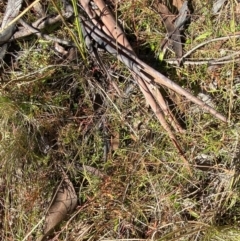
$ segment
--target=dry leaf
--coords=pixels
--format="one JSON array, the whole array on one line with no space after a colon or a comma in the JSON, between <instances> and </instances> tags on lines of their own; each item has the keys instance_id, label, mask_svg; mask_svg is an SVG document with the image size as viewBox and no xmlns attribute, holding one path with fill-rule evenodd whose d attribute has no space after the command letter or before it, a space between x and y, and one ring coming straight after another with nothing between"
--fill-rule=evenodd
<instances>
[{"instance_id":1,"label":"dry leaf","mask_svg":"<svg viewBox=\"0 0 240 241\"><path fill-rule=\"evenodd\" d=\"M86 165L83 165L83 167L79 167L79 171L80 170L84 172L86 172L90 174L100 178L104 178L105 176L105 174L104 174L96 168Z\"/></svg>"},{"instance_id":2,"label":"dry leaf","mask_svg":"<svg viewBox=\"0 0 240 241\"><path fill-rule=\"evenodd\" d=\"M45 17L46 15L45 11L44 10L41 2L37 2L33 5L33 9L37 16L40 17Z\"/></svg>"},{"instance_id":3,"label":"dry leaf","mask_svg":"<svg viewBox=\"0 0 240 241\"><path fill-rule=\"evenodd\" d=\"M188 6L188 1L185 1L179 11L178 17L177 18L175 22L174 23L175 28L180 28L178 29L182 30L182 26L184 23L185 21L186 23L188 13L190 12Z\"/></svg>"},{"instance_id":4,"label":"dry leaf","mask_svg":"<svg viewBox=\"0 0 240 241\"><path fill-rule=\"evenodd\" d=\"M63 173L64 177L60 184L59 184L52 202L50 207L47 213L43 235L39 240L44 240L53 230L57 225L67 217L67 215L72 213L75 208L77 204L77 196L75 191L73 185L67 176L65 172Z\"/></svg>"},{"instance_id":5,"label":"dry leaf","mask_svg":"<svg viewBox=\"0 0 240 241\"><path fill-rule=\"evenodd\" d=\"M14 32L15 28L15 23L10 25L9 24L18 14L20 9L22 5L23 0L9 0L7 4L7 7L5 11L3 19L1 24L0 33L0 45L3 45L1 46L0 47L0 59L3 59L6 53L8 44L7 43L8 41L11 37Z\"/></svg>"},{"instance_id":6,"label":"dry leaf","mask_svg":"<svg viewBox=\"0 0 240 241\"><path fill-rule=\"evenodd\" d=\"M217 12L221 9L223 5L226 1L227 0L218 0L213 3L213 7L212 10L213 14L217 14Z\"/></svg>"},{"instance_id":7,"label":"dry leaf","mask_svg":"<svg viewBox=\"0 0 240 241\"><path fill-rule=\"evenodd\" d=\"M167 39L163 40L162 45L161 43L162 50L164 53L168 46L170 42L172 46L177 58L181 58L182 56L182 46L180 32L177 26L175 28L174 21L176 18L176 16L170 12L170 11L167 6L156 1L153 3L153 7L156 12L160 15L163 22L168 33L168 35L170 39L169 40Z\"/></svg>"},{"instance_id":8,"label":"dry leaf","mask_svg":"<svg viewBox=\"0 0 240 241\"><path fill-rule=\"evenodd\" d=\"M238 14L239 16L240 12L240 3L237 3L236 6L235 11L236 9L236 14Z\"/></svg>"},{"instance_id":9,"label":"dry leaf","mask_svg":"<svg viewBox=\"0 0 240 241\"><path fill-rule=\"evenodd\" d=\"M111 139L111 148L114 152L115 151L119 148L120 142L120 136L118 131L115 131L112 136Z\"/></svg>"},{"instance_id":10,"label":"dry leaf","mask_svg":"<svg viewBox=\"0 0 240 241\"><path fill-rule=\"evenodd\" d=\"M183 4L183 1L181 0L173 0L172 5L174 6L179 10L180 10Z\"/></svg>"},{"instance_id":11,"label":"dry leaf","mask_svg":"<svg viewBox=\"0 0 240 241\"><path fill-rule=\"evenodd\" d=\"M55 42L54 47L54 48L56 51L64 56L68 54L68 50L67 52L64 47L62 47L59 43Z\"/></svg>"}]
</instances>

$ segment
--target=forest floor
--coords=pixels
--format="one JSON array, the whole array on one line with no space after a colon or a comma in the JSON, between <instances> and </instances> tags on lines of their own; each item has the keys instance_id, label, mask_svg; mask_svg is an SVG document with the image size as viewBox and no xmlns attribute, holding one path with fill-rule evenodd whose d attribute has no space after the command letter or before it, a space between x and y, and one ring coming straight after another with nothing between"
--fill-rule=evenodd
<instances>
[{"instance_id":1,"label":"forest floor","mask_svg":"<svg viewBox=\"0 0 240 241\"><path fill-rule=\"evenodd\" d=\"M181 96L163 87L159 87L176 118L184 129L182 133L174 133L183 151L188 164L188 169L171 139L147 104L145 99L127 67L104 50L99 51L99 56L120 91L125 96L120 96L107 79L103 70L85 49L67 46L34 35L12 41L8 47L8 51L0 70L0 240L36 240L41 236L46 225L45 217L53 201L51 201L63 177L62 172L66 175L77 197L77 205L54 229L45 239L70 241L91 240L176 240L190 241L215 240L240 240L240 148L240 73L239 69L240 41L240 3L234 0L226 1L215 14L211 1L202 0L188 1L190 17L184 27L181 40L183 54L187 53L199 44L207 42L190 54L187 60L178 65L170 45L164 54L161 44L167 36L165 26L159 14L151 8L153 1L143 0L108 1L110 7L121 24L133 48L140 59L199 98L205 101L228 119L228 123L224 123ZM46 34L73 42L72 36L79 36L79 27L73 17L64 23L44 30ZM61 1L40 1L40 8L52 16L59 14L55 6L61 6ZM37 19L36 9L30 9L23 17L24 21L31 23ZM174 15L178 13L175 5L168 5ZM1 20L6 6L1 2L2 7ZM21 11L32 2L26 1ZM84 14L82 9L78 6L79 14Z\"/></svg>"}]
</instances>

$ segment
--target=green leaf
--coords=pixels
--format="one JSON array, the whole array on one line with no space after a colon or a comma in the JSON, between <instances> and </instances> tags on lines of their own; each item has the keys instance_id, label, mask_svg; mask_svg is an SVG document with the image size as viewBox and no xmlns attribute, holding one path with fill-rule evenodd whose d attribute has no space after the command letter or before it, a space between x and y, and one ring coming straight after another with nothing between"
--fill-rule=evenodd
<instances>
[{"instance_id":1,"label":"green leaf","mask_svg":"<svg viewBox=\"0 0 240 241\"><path fill-rule=\"evenodd\" d=\"M150 43L150 47L153 52L155 49L155 45L152 43Z\"/></svg>"},{"instance_id":2,"label":"green leaf","mask_svg":"<svg viewBox=\"0 0 240 241\"><path fill-rule=\"evenodd\" d=\"M230 22L230 28L231 32L235 32L235 22L233 18Z\"/></svg>"},{"instance_id":3,"label":"green leaf","mask_svg":"<svg viewBox=\"0 0 240 241\"><path fill-rule=\"evenodd\" d=\"M159 54L159 57L158 57L160 61L163 61L164 57L164 52L161 51Z\"/></svg>"},{"instance_id":4,"label":"green leaf","mask_svg":"<svg viewBox=\"0 0 240 241\"><path fill-rule=\"evenodd\" d=\"M208 31L204 33L195 38L196 41L200 40L204 40L205 39L213 33L209 31Z\"/></svg>"}]
</instances>

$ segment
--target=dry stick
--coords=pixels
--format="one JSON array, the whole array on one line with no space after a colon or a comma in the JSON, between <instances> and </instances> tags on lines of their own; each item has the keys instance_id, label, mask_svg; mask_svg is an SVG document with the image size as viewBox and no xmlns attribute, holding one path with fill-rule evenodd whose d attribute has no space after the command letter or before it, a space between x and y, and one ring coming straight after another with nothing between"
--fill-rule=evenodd
<instances>
[{"instance_id":1,"label":"dry stick","mask_svg":"<svg viewBox=\"0 0 240 241\"><path fill-rule=\"evenodd\" d=\"M42 38L46 38L44 39L59 43L65 45L70 46L74 45L68 41L63 40L55 37L52 37L48 35L41 32L40 31L40 30L33 27L26 23L24 20L20 19L19 22L24 27L28 33L36 34L40 39L40 37Z\"/></svg>"},{"instance_id":2,"label":"dry stick","mask_svg":"<svg viewBox=\"0 0 240 241\"><path fill-rule=\"evenodd\" d=\"M89 34L96 42L105 47L108 52L118 58L122 62L131 70L136 74L143 78L147 83L152 83L153 77L150 75L143 72L144 68L141 66L145 64L137 58L128 51L125 47L120 45L116 46L113 39L108 36L101 31L90 23L89 21L83 20L82 22L86 30ZM193 96L189 93L173 82L165 77L168 81L167 84L163 82L163 85L166 85L177 92L184 95L189 99L198 104L203 108L217 117L223 121L226 121L226 118L220 114L200 100ZM171 134L169 135L173 142L175 146L179 151L184 162L189 166L177 142ZM157 113L159 120L165 129L169 128L169 126L165 126L166 121L161 113ZM154 103L150 102L152 108L155 114L158 110L155 108ZM145 83L143 84L138 82L141 89L144 89ZM153 74L157 76L158 72L152 69ZM149 92L144 91L143 93L147 95ZM154 79L157 83L159 80ZM162 84L162 81L159 82ZM151 69L152 68L148 66ZM148 72L151 73L151 71Z\"/></svg>"},{"instance_id":3,"label":"dry stick","mask_svg":"<svg viewBox=\"0 0 240 241\"><path fill-rule=\"evenodd\" d=\"M157 117L172 137L174 136L170 128L167 122L163 123L164 115L168 118L173 127L176 131L183 132L183 131L179 124L172 114L166 103L159 90L151 84L145 83L145 84L138 78L138 84L144 88L140 88L146 99L155 113ZM116 41L124 46L134 54L132 55L136 55L122 30L117 24L110 11L102 0L96 0L95 3L99 7L99 11L96 11L97 14L101 19L104 24L103 29L108 36L113 36ZM161 107L162 111L158 112ZM137 78L133 72L132 74ZM146 92L152 93L150 94ZM94 16L94 14L91 15Z\"/></svg>"},{"instance_id":4,"label":"dry stick","mask_svg":"<svg viewBox=\"0 0 240 241\"><path fill-rule=\"evenodd\" d=\"M240 55L240 51L235 51L237 52L233 52L233 53L223 57L219 58L216 60L211 60L214 62L219 61L220 62L221 61L232 60L236 59L235 55L236 56Z\"/></svg>"},{"instance_id":5,"label":"dry stick","mask_svg":"<svg viewBox=\"0 0 240 241\"><path fill-rule=\"evenodd\" d=\"M157 102L155 100L153 95L149 90L146 82L139 76L133 71L131 71L131 73L136 80L144 96L154 113L157 117L163 127L167 132L172 140L173 140L176 145L177 143L177 142L176 138L170 128L164 117L163 110L159 107ZM178 150L180 148L178 144L177 146Z\"/></svg>"},{"instance_id":6,"label":"dry stick","mask_svg":"<svg viewBox=\"0 0 240 241\"><path fill-rule=\"evenodd\" d=\"M165 86L171 89L177 93L184 96L189 100L198 105L203 109L215 116L217 118L223 121L223 122L227 122L227 119L223 115L219 113L214 109L184 89L166 77L149 66L146 66L146 64L138 59L136 61L143 65L138 67L142 68L139 70L144 73L142 74L149 74L153 77L155 82Z\"/></svg>"},{"instance_id":7,"label":"dry stick","mask_svg":"<svg viewBox=\"0 0 240 241\"><path fill-rule=\"evenodd\" d=\"M3 45L1 46L0 47L0 61L2 62L6 54L8 46L8 41L11 37L14 32L15 28L15 24L11 23L13 24L8 25L8 24L11 20L16 18L22 5L23 0L8 0L7 5L2 21L0 29L0 45ZM1 66L3 64L1 63L0 63Z\"/></svg>"},{"instance_id":8,"label":"dry stick","mask_svg":"<svg viewBox=\"0 0 240 241\"><path fill-rule=\"evenodd\" d=\"M204 109L218 118L223 121L226 122L226 118L197 98L192 95L188 92L170 80L163 75L156 71L152 68L140 60L134 55L128 51L127 55L132 55L133 59L141 65L142 65L142 71L151 75L155 79L154 81L171 89L180 94L185 96L191 101L199 105ZM96 5L98 6L102 14L101 18L102 18L103 23L107 26L111 26L106 30L113 35L114 39L115 39L119 40L118 45L122 45L123 50L127 50L126 45L130 46L126 38L124 38L125 35L117 25L115 20L110 13L108 9L102 1L103 0L95 0ZM81 2L88 2L88 0L81 0ZM114 42L111 38L110 42ZM121 46L117 46L120 48ZM134 72L136 72L135 69Z\"/></svg>"},{"instance_id":9,"label":"dry stick","mask_svg":"<svg viewBox=\"0 0 240 241\"><path fill-rule=\"evenodd\" d=\"M170 133L171 131L169 127L168 128L168 123L165 121L164 116L165 115L168 119L172 127L178 132L179 132L183 133L184 131L179 124L175 117L170 110L165 101L160 91L152 84L144 84L141 80L137 80L138 76L136 76L134 72L130 72L134 77L138 83L140 87L142 86L144 87L140 88L143 93L146 100L152 104L148 103L151 107L157 117L162 125L166 130L172 136ZM104 30L104 32L110 36L111 36L110 31L104 26L100 26L100 25L96 20L94 17L92 20L94 24ZM135 54L129 43L129 48L125 46L128 50L130 50L135 56ZM101 12L96 10L98 16L101 16ZM151 92L151 95L150 95L146 92ZM92 16L96 16L93 13ZM157 103L153 103L157 101ZM118 44L117 42L116 45Z\"/></svg>"},{"instance_id":10,"label":"dry stick","mask_svg":"<svg viewBox=\"0 0 240 241\"><path fill-rule=\"evenodd\" d=\"M169 127L167 122L165 120L165 124L162 122L164 118L164 114L168 119L171 124L176 131L183 132L183 130L180 126L178 122L174 117L166 103L160 91L155 87L151 84L146 83L144 84L139 78L138 81L141 87L145 87L141 89L147 101L152 103L151 106L157 117L171 136L174 136ZM132 52L132 54L136 56L131 46L122 30L118 25L116 21L113 17L110 11L102 0L94 0L100 11L95 11L101 19L105 26L102 27L106 34L113 37L117 42L116 44L120 43L122 45ZM160 108L163 110L158 113ZM150 92L150 95L145 92ZM162 114L163 116L157 116ZM94 14L91 15L94 16ZM136 77L136 76L132 73Z\"/></svg>"},{"instance_id":11,"label":"dry stick","mask_svg":"<svg viewBox=\"0 0 240 241\"><path fill-rule=\"evenodd\" d=\"M55 37L51 37L39 31L49 26L53 25L61 21L62 19L60 15L58 15L56 16L51 18L49 17L44 17L37 20L30 25L27 26L25 22L25 24L21 21L21 19L19 20L20 22L25 28L20 30L16 32L10 40L11 41L13 41L20 38L26 37L34 33L37 34L39 34L36 32L40 32L41 33L41 37L58 42ZM65 45L74 46L74 44L67 41L61 40L62 41L61 43ZM65 14L65 18L67 19L71 17L73 15L69 14ZM54 39L49 39L52 38Z\"/></svg>"},{"instance_id":12,"label":"dry stick","mask_svg":"<svg viewBox=\"0 0 240 241\"><path fill-rule=\"evenodd\" d=\"M189 60L184 60L183 65L207 65L205 64L212 65L219 65L231 63L235 62L240 60L240 59L238 56L237 58L229 59L230 60L219 61L218 59L212 60L214 59L210 60L193 60L187 59ZM179 61L175 59L165 59L164 61L168 63L169 64L174 64L179 65Z\"/></svg>"},{"instance_id":13,"label":"dry stick","mask_svg":"<svg viewBox=\"0 0 240 241\"><path fill-rule=\"evenodd\" d=\"M189 164L184 156L183 152L175 136L171 130L168 124L164 118L163 111L159 108L164 107L165 111L167 108L167 114L170 112L159 90L155 88L155 92L151 87L152 83L144 81L141 77L136 75L132 69L131 73L135 78L139 85L141 90L143 93L148 103L151 107L161 124L165 129L169 135L172 141L175 146L179 151L182 158L189 172L191 173L190 169ZM133 55L135 56L134 52L120 27L117 24L110 11L103 2L102 0L94 1L99 8L101 15L99 16L104 24L103 29L106 28L105 31L109 36L113 36L116 41L118 41L116 45L120 44L132 52ZM172 115L168 115L169 119L173 122ZM90 7L85 4L85 7ZM87 12L91 12L88 9ZM95 16L92 13L91 16ZM158 104L156 101L157 98ZM159 107L159 103L161 103ZM173 125L176 126L178 125Z\"/></svg>"},{"instance_id":14,"label":"dry stick","mask_svg":"<svg viewBox=\"0 0 240 241\"><path fill-rule=\"evenodd\" d=\"M181 37L179 29L179 27L175 27L174 24L174 20L175 20L177 16L171 13L166 5L163 4L157 1L156 0L150 8L151 9L159 15L162 21L163 22L168 35L168 37L163 40L161 44L161 49L165 54L166 49L169 45L169 43L172 43L174 52L176 53L176 57L179 58L183 57L182 56L182 48Z\"/></svg>"},{"instance_id":15,"label":"dry stick","mask_svg":"<svg viewBox=\"0 0 240 241\"><path fill-rule=\"evenodd\" d=\"M117 41L123 45L128 49L135 55L135 54L120 27L116 25L116 21L112 16L109 10L106 6L102 1L98 1L95 3L99 6L99 11L96 11L99 16L102 20L105 25L101 26L95 19L96 13L91 10L89 6L89 0L80 0L81 4L95 25L104 30L104 32L110 36L113 36ZM163 116L163 112L159 112L159 108L154 98L155 97L160 104L161 102L160 107L164 110L165 114L169 117L171 123L174 123L175 119L171 118L173 116L169 114L168 108L165 102L161 97L161 93L156 89L156 96L153 90L149 84L145 84L141 79L132 72L133 77L134 76L140 87L140 88L149 104L165 129L169 132L172 132L168 126L167 121L163 122L164 118ZM177 131L182 130L178 123L173 125ZM173 134L169 133L172 138Z\"/></svg>"},{"instance_id":16,"label":"dry stick","mask_svg":"<svg viewBox=\"0 0 240 241\"><path fill-rule=\"evenodd\" d=\"M210 106L205 103L172 81L149 66L139 59L123 46L119 44L116 47L114 39L111 38L94 26L88 21L84 20L83 23L86 28L88 32L95 41L102 44L106 49L110 53L118 58L122 62L127 65L130 70L132 70L147 81L149 83L154 82L167 87L179 94L185 96L189 100L198 105L204 110L215 116L217 118L224 122L227 122L226 117L225 117Z\"/></svg>"},{"instance_id":17,"label":"dry stick","mask_svg":"<svg viewBox=\"0 0 240 241\"><path fill-rule=\"evenodd\" d=\"M185 132L179 124L172 112L169 109L169 108L166 103L164 99L163 98L162 94L160 92L157 88L156 86L153 86L154 90L158 91L157 92L155 96L156 96L156 100L157 99L160 106L163 111L165 116L167 117L170 122L171 126L177 131L181 133L183 133ZM160 93L160 96L159 94Z\"/></svg>"},{"instance_id":18,"label":"dry stick","mask_svg":"<svg viewBox=\"0 0 240 241\"><path fill-rule=\"evenodd\" d=\"M88 4L90 2L87 0L81 0L81 3L86 10L93 23L105 32L109 36L113 36L116 41L116 45L119 43L124 46L129 50L130 50L133 55L136 55L122 30L117 24L110 11L102 0L96 0L95 2L99 9L94 12L91 10ZM155 87L151 84L144 84L141 80L137 80L140 86L142 86L141 90L143 93L147 101L150 105L160 122L166 130L172 137L174 133L170 134L171 130L166 121L165 120L163 124L164 115L167 117L170 123L175 130L181 133L185 131L183 130L167 105L160 91ZM96 13L100 17L102 21L105 25L101 26L95 19ZM158 112L161 107L162 111ZM137 78L133 72L131 73ZM150 96L147 92L151 92Z\"/></svg>"},{"instance_id":19,"label":"dry stick","mask_svg":"<svg viewBox=\"0 0 240 241\"><path fill-rule=\"evenodd\" d=\"M41 0L36 0L32 3L24 10L16 17L1 29L0 30L0 34L4 32L9 26L17 22L25 13L31 9L34 5L35 4Z\"/></svg>"},{"instance_id":20,"label":"dry stick","mask_svg":"<svg viewBox=\"0 0 240 241\"><path fill-rule=\"evenodd\" d=\"M183 55L181 59L180 60L181 63L184 59L185 58L191 54L196 50L202 47L203 46L213 42L220 41L228 40L234 38L240 38L240 34L233 34L235 35L231 35L223 37L213 39L205 41L206 42L201 43L193 48Z\"/></svg>"},{"instance_id":21,"label":"dry stick","mask_svg":"<svg viewBox=\"0 0 240 241\"><path fill-rule=\"evenodd\" d=\"M104 30L104 32L110 36L112 36L111 31L103 25L104 26L100 26L100 24L96 21L95 17L97 12L98 17L99 16L102 17L102 13L100 8L100 12L96 10L96 13L92 11L89 6L89 1L81 0L81 3L91 19L95 25L96 26L100 27L99 28ZM133 73L132 74L137 81L139 85L142 92L143 92L146 99L152 99L151 104L149 103L150 104L152 108L156 109L156 105L154 105L153 96L149 95L149 94L148 86L139 79L138 76ZM129 43L127 42L125 42L125 46L134 54L134 53ZM117 28L116 23L114 19L110 18L111 23L114 25L114 29ZM116 29L117 33L121 33L119 34L124 37L122 33L121 29ZM101 2L101 3L104 8L106 7L104 3ZM118 41L122 43L124 43L123 39L122 39ZM106 14L108 18L109 16L109 11ZM109 23L109 18L108 21ZM118 37L119 39L119 36ZM117 42L116 43L117 45Z\"/></svg>"}]
</instances>

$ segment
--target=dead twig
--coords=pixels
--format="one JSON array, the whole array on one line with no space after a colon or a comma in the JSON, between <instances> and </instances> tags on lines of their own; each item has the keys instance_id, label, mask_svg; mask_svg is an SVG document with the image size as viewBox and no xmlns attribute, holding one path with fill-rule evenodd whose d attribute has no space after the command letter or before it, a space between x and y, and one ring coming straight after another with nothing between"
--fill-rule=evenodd
<instances>
[{"instance_id":1,"label":"dead twig","mask_svg":"<svg viewBox=\"0 0 240 241\"><path fill-rule=\"evenodd\" d=\"M10 40L10 41L14 41L14 40L26 37L33 34L37 34L37 35L47 39L52 40L56 42L59 42L59 39L51 37L45 34L41 33L41 30L45 29L47 27L55 24L62 21L62 18L68 19L73 16L73 11L70 9L68 9L68 12L66 9L63 15L63 16L58 15L54 17L48 17L50 16L43 17L39 19L30 25L26 23L22 20L21 19L19 20L20 22L23 26L23 28L21 28L14 34ZM63 40L62 43L62 44L69 45L73 46L74 44L71 43Z\"/></svg>"},{"instance_id":2,"label":"dead twig","mask_svg":"<svg viewBox=\"0 0 240 241\"><path fill-rule=\"evenodd\" d=\"M219 65L231 63L239 61L240 59L239 57L235 57L231 55L227 56L224 56L228 58L227 60L220 60L223 58L215 59L195 59L188 59L183 62L183 65L206 65L206 64L211 66L212 65ZM167 59L163 61L167 62L169 64L173 64L177 65L180 63L177 60L173 59Z\"/></svg>"},{"instance_id":3,"label":"dead twig","mask_svg":"<svg viewBox=\"0 0 240 241\"><path fill-rule=\"evenodd\" d=\"M24 20L20 19L19 21L25 29L25 33L29 33L29 35L31 34L35 34L40 38L44 38L44 39L59 43L67 46L74 46L74 44L68 41L61 39L60 39L56 37L52 37L48 35L41 32L40 31L40 30L33 27L26 23ZM20 34L22 35L18 37L21 37L23 36L23 33Z\"/></svg>"},{"instance_id":4,"label":"dead twig","mask_svg":"<svg viewBox=\"0 0 240 241\"><path fill-rule=\"evenodd\" d=\"M121 45L116 46L115 41L97 28L86 19L83 23L86 29L93 39L101 45L105 47L107 51L118 58L122 62L127 65L128 68L132 70L140 76L144 78L147 82L152 83L157 83L171 89L177 93L184 96L188 99L194 103L198 105L204 110L210 113L222 121L227 122L226 117L219 113L214 109L206 104L196 97L160 73L155 70L139 59L135 56L123 46Z\"/></svg>"},{"instance_id":5,"label":"dead twig","mask_svg":"<svg viewBox=\"0 0 240 241\"><path fill-rule=\"evenodd\" d=\"M156 0L150 8L151 9L158 14L159 14L167 32L167 37L162 41L161 46L162 52L163 50L164 54L170 42L170 45L171 43L173 49L175 52L177 58L181 58L182 56L182 46L180 33L179 28L174 26L174 21L176 18L176 16L170 12L167 6L157 1Z\"/></svg>"},{"instance_id":6,"label":"dead twig","mask_svg":"<svg viewBox=\"0 0 240 241\"><path fill-rule=\"evenodd\" d=\"M181 128L171 113L162 96L159 90L154 86L154 82L149 81L144 74L131 68L132 63L124 56L118 53L120 48L123 48L130 53L133 57L137 59L137 58L132 48L125 35L113 17L110 11L102 0L98 0L94 1L99 9L95 13L90 9L89 0L81 0L80 2L85 10L88 14L91 19L92 17L96 27L92 25L93 29L90 30L86 25L84 26L87 30L90 35L96 28L101 32L105 32L106 36L110 37L112 44L111 48L113 51L117 49L116 57L125 59L124 63L130 68L133 77L138 84L147 102L150 106L154 112L161 124L165 129L174 144L179 151L183 159L188 170L190 171L190 167L185 158L182 150L176 138L165 119L164 115L169 119L171 124L177 130L181 130ZM97 14L101 20L103 24L97 22L97 20L93 18ZM95 38L91 36L93 39Z\"/></svg>"},{"instance_id":7,"label":"dead twig","mask_svg":"<svg viewBox=\"0 0 240 241\"><path fill-rule=\"evenodd\" d=\"M234 38L240 38L240 34L239 32L232 35L231 35L223 37L212 39L206 41L202 43L201 43L193 48L183 55L181 59L180 58L180 62L183 62L184 64L184 59L198 49L208 44L213 42L220 41L230 40Z\"/></svg>"},{"instance_id":8,"label":"dead twig","mask_svg":"<svg viewBox=\"0 0 240 241\"><path fill-rule=\"evenodd\" d=\"M89 15L93 22L98 28L103 30L107 35L113 37L116 45L120 44L123 46L135 56L135 54L131 46L122 30L118 25L112 15L110 11L102 0L94 1L98 8L99 9L94 12L90 7L88 0L80 0L83 7ZM135 79L139 85L141 90L143 93L148 103L163 126L174 140L175 138L170 128L164 118L164 113L168 118L171 124L173 122L173 127L177 130L183 131L182 130L171 113L164 100L159 90L155 86L150 83L145 82L140 75L136 75L136 74L132 69L132 74ZM99 23L94 17L97 15L101 19L103 24Z\"/></svg>"},{"instance_id":9,"label":"dead twig","mask_svg":"<svg viewBox=\"0 0 240 241\"><path fill-rule=\"evenodd\" d=\"M178 150L187 168L191 173L189 164L184 156L184 152L183 151L165 118L166 117L174 128L181 131L181 128L169 109L155 83L162 85L174 91L179 94L184 96L189 100L195 103L205 110L226 123L226 118L211 107L191 94L169 79L146 64L137 57L126 37L108 8L102 0L93 0L98 9L91 9L89 2L91 0L79 0L90 19L88 22L85 18L82 18L82 24L91 38L126 65L130 70L134 78L138 84L147 102L150 106L163 127L167 132L173 143Z\"/></svg>"}]
</instances>

